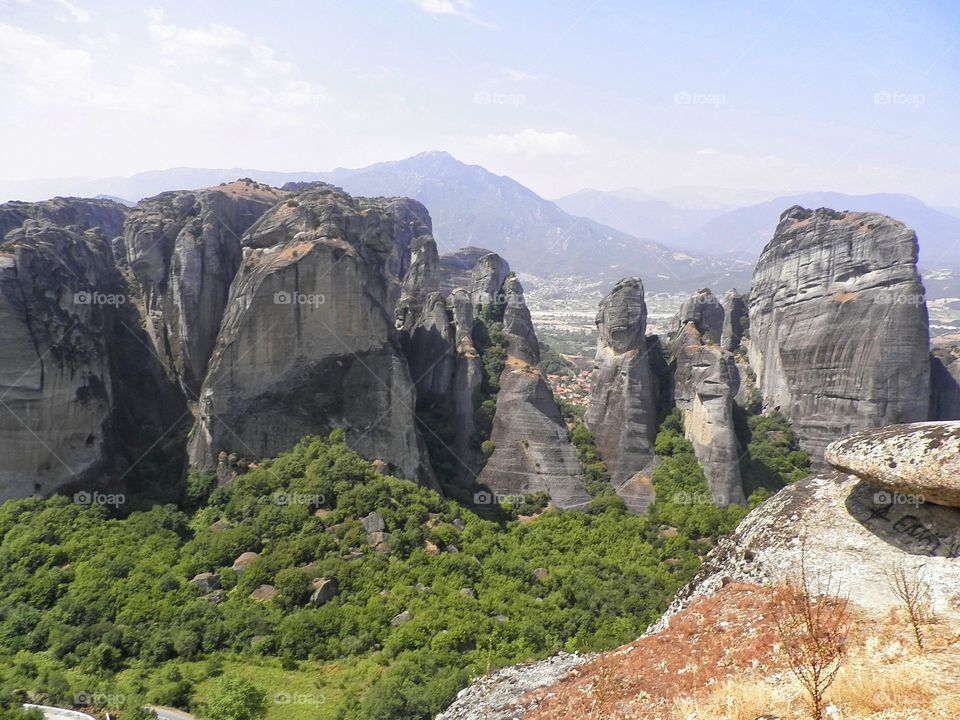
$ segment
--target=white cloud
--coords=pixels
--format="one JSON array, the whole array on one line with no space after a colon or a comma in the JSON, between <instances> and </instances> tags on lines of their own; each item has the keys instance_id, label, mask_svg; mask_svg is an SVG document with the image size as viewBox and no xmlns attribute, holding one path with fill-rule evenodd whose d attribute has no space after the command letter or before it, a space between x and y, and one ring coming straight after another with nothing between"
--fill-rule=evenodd
<instances>
[{"instance_id":1,"label":"white cloud","mask_svg":"<svg viewBox=\"0 0 960 720\"><path fill-rule=\"evenodd\" d=\"M56 4L65 11L66 15L60 15L57 19L61 21L73 21L79 23L87 23L90 19L90 13L71 0L55 0Z\"/></svg>"},{"instance_id":2,"label":"white cloud","mask_svg":"<svg viewBox=\"0 0 960 720\"><path fill-rule=\"evenodd\" d=\"M492 27L491 24L480 19L473 13L471 0L408 0L413 4L429 15L438 16L460 17L483 26Z\"/></svg>"},{"instance_id":3,"label":"white cloud","mask_svg":"<svg viewBox=\"0 0 960 720\"><path fill-rule=\"evenodd\" d=\"M562 131L539 131L532 128L528 128L517 133L511 134L491 134L480 140L478 144L490 151L506 155L543 156L563 156L580 155L584 153L586 149L582 140L575 134Z\"/></svg>"}]
</instances>

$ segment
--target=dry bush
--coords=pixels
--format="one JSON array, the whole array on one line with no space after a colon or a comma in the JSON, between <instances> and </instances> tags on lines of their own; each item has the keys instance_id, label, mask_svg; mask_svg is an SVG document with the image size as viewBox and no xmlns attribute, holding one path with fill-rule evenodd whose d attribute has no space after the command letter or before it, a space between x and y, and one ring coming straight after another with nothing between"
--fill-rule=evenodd
<instances>
[{"instance_id":1,"label":"dry bush","mask_svg":"<svg viewBox=\"0 0 960 720\"><path fill-rule=\"evenodd\" d=\"M789 667L804 689L812 720L824 720L825 694L839 673L846 650L851 624L851 614L848 597L840 596L840 589L831 576L812 578L807 569L805 545L802 545L797 576L778 588L771 608L779 639Z\"/></svg>"},{"instance_id":2,"label":"dry bush","mask_svg":"<svg viewBox=\"0 0 960 720\"><path fill-rule=\"evenodd\" d=\"M749 681L728 679L707 697L701 698L693 698L687 697L676 700L671 709L671 720L752 720L778 709L781 703L774 700L774 689L767 683L755 680Z\"/></svg>"},{"instance_id":3,"label":"dry bush","mask_svg":"<svg viewBox=\"0 0 960 720\"><path fill-rule=\"evenodd\" d=\"M838 675L830 691L831 701L843 708L847 714L866 715L882 711L928 708L937 694L928 679L921 678L901 667L878 668L874 665L853 667L845 667Z\"/></svg>"},{"instance_id":4,"label":"dry bush","mask_svg":"<svg viewBox=\"0 0 960 720\"><path fill-rule=\"evenodd\" d=\"M904 606L918 649L923 652L925 644L925 626L932 622L934 618L931 588L923 576L922 571L908 569L904 562L900 562L891 568L889 575L893 590Z\"/></svg>"}]
</instances>

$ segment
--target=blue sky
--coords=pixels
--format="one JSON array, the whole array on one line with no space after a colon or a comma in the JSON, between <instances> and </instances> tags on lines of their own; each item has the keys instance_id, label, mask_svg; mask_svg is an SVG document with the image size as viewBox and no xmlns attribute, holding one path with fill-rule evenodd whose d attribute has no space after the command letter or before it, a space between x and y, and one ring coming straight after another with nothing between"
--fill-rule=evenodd
<instances>
[{"instance_id":1,"label":"blue sky","mask_svg":"<svg viewBox=\"0 0 960 720\"><path fill-rule=\"evenodd\" d=\"M330 2L96 2L92 0L0 0L0 136L0 179L126 174L175 166L313 170L358 166L437 148L515 178L550 198L585 187L654 189L680 184L779 191L909 192L935 204L960 206L960 4L951 0L919 2L821 0L713 2L382 0Z\"/></svg>"}]
</instances>

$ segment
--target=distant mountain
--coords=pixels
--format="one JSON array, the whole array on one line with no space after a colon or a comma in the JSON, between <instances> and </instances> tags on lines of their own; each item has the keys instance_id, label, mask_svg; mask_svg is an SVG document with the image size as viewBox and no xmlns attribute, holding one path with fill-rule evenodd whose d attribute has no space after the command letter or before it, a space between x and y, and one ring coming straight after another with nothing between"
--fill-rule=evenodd
<instances>
[{"instance_id":1,"label":"distant mountain","mask_svg":"<svg viewBox=\"0 0 960 720\"><path fill-rule=\"evenodd\" d=\"M722 214L728 208L718 209L710 207L681 207L634 189L625 189L611 192L587 189L555 200L559 207L570 214L589 218L635 236L652 238L680 249L686 249L682 243L693 233L707 222Z\"/></svg>"},{"instance_id":2,"label":"distant mountain","mask_svg":"<svg viewBox=\"0 0 960 720\"><path fill-rule=\"evenodd\" d=\"M835 192L815 192L778 198L762 203L729 211L707 222L687 239L684 247L706 249L718 252L723 248L744 251L756 257L772 236L783 210L797 204L810 208L827 207L837 210L866 211L882 213L904 223L917 233L920 245L920 267L928 271L948 267L960 267L960 219L929 206L913 196L896 194L849 195Z\"/></svg>"},{"instance_id":3,"label":"distant mountain","mask_svg":"<svg viewBox=\"0 0 960 720\"><path fill-rule=\"evenodd\" d=\"M338 169L321 175L323 179L355 195L399 195L415 198L427 206L433 220L434 234L443 253L469 245L488 248L508 259L514 269L540 275L591 275L615 280L628 275L642 275L648 287L660 290L691 287L718 281L718 275L741 273L744 269L722 261L697 258L600 222L570 214L509 177L496 175L479 166L464 164L445 152L428 152L401 161L380 163L362 169Z\"/></svg>"}]
</instances>

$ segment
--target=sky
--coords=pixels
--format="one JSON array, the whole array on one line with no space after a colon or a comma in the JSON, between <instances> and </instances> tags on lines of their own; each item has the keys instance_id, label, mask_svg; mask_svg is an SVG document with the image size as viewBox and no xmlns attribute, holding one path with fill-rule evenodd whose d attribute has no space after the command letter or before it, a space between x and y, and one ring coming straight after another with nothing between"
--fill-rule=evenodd
<instances>
[{"instance_id":1,"label":"sky","mask_svg":"<svg viewBox=\"0 0 960 720\"><path fill-rule=\"evenodd\" d=\"M0 180L112 176L180 166L302 171L362 166L431 150L447 150L457 158L515 178L548 198L591 188L706 186L790 194L815 190L909 193L935 205L960 207L960 3L955 0L779 0L648 2L621 0L471 0L211 1L138 3L85 0L0 0Z\"/></svg>"}]
</instances>

